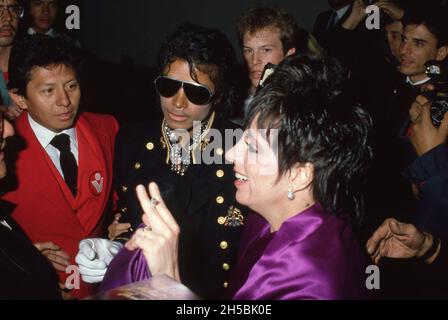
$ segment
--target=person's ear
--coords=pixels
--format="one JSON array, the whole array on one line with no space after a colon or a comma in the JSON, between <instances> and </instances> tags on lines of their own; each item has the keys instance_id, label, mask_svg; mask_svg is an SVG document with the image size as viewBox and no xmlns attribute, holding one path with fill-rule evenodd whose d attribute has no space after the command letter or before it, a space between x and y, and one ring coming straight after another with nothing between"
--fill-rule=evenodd
<instances>
[{"instance_id":1,"label":"person's ear","mask_svg":"<svg viewBox=\"0 0 448 320\"><path fill-rule=\"evenodd\" d=\"M314 166L310 163L303 164L296 164L290 171L289 181L294 192L302 191L310 187L314 178Z\"/></svg>"},{"instance_id":2,"label":"person's ear","mask_svg":"<svg viewBox=\"0 0 448 320\"><path fill-rule=\"evenodd\" d=\"M24 96L21 95L17 93L17 89L12 89L14 90L9 90L9 94L14 103L18 106L23 110L27 110L28 108Z\"/></svg>"},{"instance_id":3,"label":"person's ear","mask_svg":"<svg viewBox=\"0 0 448 320\"><path fill-rule=\"evenodd\" d=\"M289 56L294 55L296 52L296 48L294 47L292 48L290 48L287 52L285 56L285 58Z\"/></svg>"},{"instance_id":4,"label":"person's ear","mask_svg":"<svg viewBox=\"0 0 448 320\"><path fill-rule=\"evenodd\" d=\"M441 61L447 58L448 54L448 46L443 46L439 48L438 47L436 60Z\"/></svg>"}]
</instances>

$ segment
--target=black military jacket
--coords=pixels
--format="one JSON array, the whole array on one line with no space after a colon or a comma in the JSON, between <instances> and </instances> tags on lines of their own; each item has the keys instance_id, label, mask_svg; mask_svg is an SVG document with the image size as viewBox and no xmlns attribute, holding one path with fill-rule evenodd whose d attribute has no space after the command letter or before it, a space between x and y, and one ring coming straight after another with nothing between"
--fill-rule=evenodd
<instances>
[{"instance_id":1,"label":"black military jacket","mask_svg":"<svg viewBox=\"0 0 448 320\"><path fill-rule=\"evenodd\" d=\"M180 273L182 282L203 298L220 298L227 288L230 274L236 260L239 240L247 209L238 204L235 199L234 172L231 164L226 164L224 159L226 148L230 148L236 141L224 143L224 129L239 129L235 125L221 117L213 114L209 124L210 128L218 129L222 137L222 146L213 148L218 140L212 135L207 135L201 144L195 151L195 162L201 155L210 154L222 164L195 163L189 166L184 176L171 171L169 159L169 143L162 133L162 121L121 127L117 136L115 154L114 187L119 197L117 210L123 214L119 222L130 222L134 231L142 223L141 218L142 212L134 188L139 184L148 185L152 180L158 184L163 198L176 220L181 230L179 242L179 257Z\"/></svg>"}]
</instances>

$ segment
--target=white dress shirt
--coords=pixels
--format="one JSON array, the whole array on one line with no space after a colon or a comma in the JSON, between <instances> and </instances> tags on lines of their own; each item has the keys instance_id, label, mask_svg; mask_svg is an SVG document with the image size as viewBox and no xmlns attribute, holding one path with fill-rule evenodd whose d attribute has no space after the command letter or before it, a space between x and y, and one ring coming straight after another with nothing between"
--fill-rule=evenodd
<instances>
[{"instance_id":1,"label":"white dress shirt","mask_svg":"<svg viewBox=\"0 0 448 320\"><path fill-rule=\"evenodd\" d=\"M31 127L36 137L49 156L55 166L61 175L63 177L64 177L60 163L59 159L60 151L52 145L50 143L55 136L63 133L67 134L70 138L70 148L75 158L78 165L78 146L76 132L75 128L72 128L61 131L63 132L56 133L46 128L38 123L28 114L28 119Z\"/></svg>"}]
</instances>

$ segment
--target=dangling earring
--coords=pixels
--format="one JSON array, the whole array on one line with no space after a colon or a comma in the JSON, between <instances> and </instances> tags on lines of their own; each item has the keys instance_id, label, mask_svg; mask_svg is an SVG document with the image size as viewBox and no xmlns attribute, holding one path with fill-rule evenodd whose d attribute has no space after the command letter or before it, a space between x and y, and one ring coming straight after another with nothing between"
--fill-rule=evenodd
<instances>
[{"instance_id":1,"label":"dangling earring","mask_svg":"<svg viewBox=\"0 0 448 320\"><path fill-rule=\"evenodd\" d=\"M295 199L295 195L293 191L293 189L294 188L290 187L289 186L287 196L289 200L293 200Z\"/></svg>"}]
</instances>

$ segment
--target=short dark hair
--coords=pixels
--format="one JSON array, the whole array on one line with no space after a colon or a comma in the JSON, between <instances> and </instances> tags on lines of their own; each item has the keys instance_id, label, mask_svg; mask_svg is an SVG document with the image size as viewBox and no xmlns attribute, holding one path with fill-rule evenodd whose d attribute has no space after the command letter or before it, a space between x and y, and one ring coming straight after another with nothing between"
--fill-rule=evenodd
<instances>
[{"instance_id":1,"label":"short dark hair","mask_svg":"<svg viewBox=\"0 0 448 320\"><path fill-rule=\"evenodd\" d=\"M246 32L253 34L265 28L275 28L279 29L283 52L286 54L288 50L295 48L299 52L307 52L308 39L309 35L305 29L299 27L293 15L281 8L275 7L254 7L246 11L238 18L236 26L236 31L240 45L243 46L243 38Z\"/></svg>"},{"instance_id":2,"label":"short dark hair","mask_svg":"<svg viewBox=\"0 0 448 320\"><path fill-rule=\"evenodd\" d=\"M232 74L236 64L236 59L234 49L225 35L219 30L187 23L180 26L170 35L166 39L163 43L160 50L158 64L160 75L173 62L178 59L186 61L189 65L191 77L197 81L197 77L194 71L194 67L208 75L215 86L215 93L212 102L213 106L219 103L224 104L223 108L230 109L235 93L230 87Z\"/></svg>"},{"instance_id":3,"label":"short dark hair","mask_svg":"<svg viewBox=\"0 0 448 320\"><path fill-rule=\"evenodd\" d=\"M63 65L74 69L78 77L79 66L82 60L82 55L80 49L76 47L73 42L64 36L51 37L39 34L27 36L14 44L9 61L9 81L8 85L9 89L16 89L19 95L26 96L26 91L27 85L31 78L31 73L34 68L41 67L45 68L54 66Z\"/></svg>"},{"instance_id":4,"label":"short dark hair","mask_svg":"<svg viewBox=\"0 0 448 320\"><path fill-rule=\"evenodd\" d=\"M364 183L364 176L372 158L372 151L368 141L368 134L372 125L372 120L368 113L352 100L344 88L346 83L347 73L335 59L321 56L301 55L289 57L284 60L266 81L264 86L255 96L250 105L250 110L245 126L249 127L251 122L257 117L257 128L268 130L278 129L278 164L280 176L285 173L296 164L311 163L314 167L314 176L312 187L314 199L330 212L337 213L343 212L353 214L356 221L363 215L363 200L359 185Z\"/></svg>"},{"instance_id":5,"label":"short dark hair","mask_svg":"<svg viewBox=\"0 0 448 320\"><path fill-rule=\"evenodd\" d=\"M409 25L423 25L436 37L437 41L437 48L448 45L448 24L447 20L448 10L441 8L437 9L433 6L426 7L422 6L416 6L407 11L406 12L402 20L403 26L404 28Z\"/></svg>"}]
</instances>

